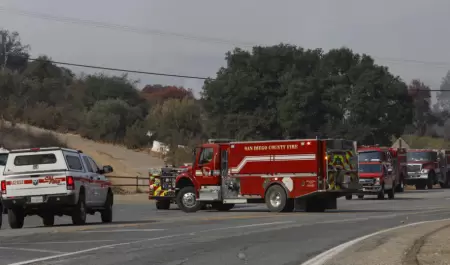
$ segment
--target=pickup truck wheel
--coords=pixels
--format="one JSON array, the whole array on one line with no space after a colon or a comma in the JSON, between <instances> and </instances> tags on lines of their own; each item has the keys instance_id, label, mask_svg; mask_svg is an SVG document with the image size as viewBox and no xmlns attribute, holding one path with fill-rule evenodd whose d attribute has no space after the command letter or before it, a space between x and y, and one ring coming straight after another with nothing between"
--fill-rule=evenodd
<instances>
[{"instance_id":1,"label":"pickup truck wheel","mask_svg":"<svg viewBox=\"0 0 450 265\"><path fill-rule=\"evenodd\" d=\"M287 201L287 196L285 191L284 188L279 185L274 185L269 188L266 193L265 200L267 206L270 212L282 212L284 209L286 205Z\"/></svg>"},{"instance_id":2,"label":"pickup truck wheel","mask_svg":"<svg viewBox=\"0 0 450 265\"><path fill-rule=\"evenodd\" d=\"M345 196L346 200L352 200L352 196L353 197L350 193L350 195L347 195Z\"/></svg>"},{"instance_id":3,"label":"pickup truck wheel","mask_svg":"<svg viewBox=\"0 0 450 265\"><path fill-rule=\"evenodd\" d=\"M156 203L156 208L159 210L169 210L170 208L171 201L169 200L157 200Z\"/></svg>"},{"instance_id":4,"label":"pickup truck wheel","mask_svg":"<svg viewBox=\"0 0 450 265\"><path fill-rule=\"evenodd\" d=\"M101 219L103 223L111 223L113 219L113 204L112 193L108 193L107 198L105 203L104 208L101 212Z\"/></svg>"},{"instance_id":5,"label":"pickup truck wheel","mask_svg":"<svg viewBox=\"0 0 450 265\"><path fill-rule=\"evenodd\" d=\"M22 228L24 224L24 220L25 216L22 209L17 209L17 208L15 209L10 209L8 212L8 220L9 224L12 229L18 229Z\"/></svg>"},{"instance_id":6,"label":"pickup truck wheel","mask_svg":"<svg viewBox=\"0 0 450 265\"><path fill-rule=\"evenodd\" d=\"M55 217L53 214L47 214L42 217L44 226L49 227L49 226L53 226L54 225Z\"/></svg>"},{"instance_id":7,"label":"pickup truck wheel","mask_svg":"<svg viewBox=\"0 0 450 265\"><path fill-rule=\"evenodd\" d=\"M72 223L75 225L82 225L86 224L86 214L87 216L85 200L84 194L80 194L78 202L72 214Z\"/></svg>"},{"instance_id":8,"label":"pickup truck wheel","mask_svg":"<svg viewBox=\"0 0 450 265\"><path fill-rule=\"evenodd\" d=\"M364 197L364 195L358 195L359 200L360 199L363 199Z\"/></svg>"},{"instance_id":9,"label":"pickup truck wheel","mask_svg":"<svg viewBox=\"0 0 450 265\"><path fill-rule=\"evenodd\" d=\"M232 209L235 205L236 204L224 204L221 202L216 202L212 204L212 208L218 211L228 211Z\"/></svg>"},{"instance_id":10,"label":"pickup truck wheel","mask_svg":"<svg viewBox=\"0 0 450 265\"><path fill-rule=\"evenodd\" d=\"M176 200L177 202L178 207L183 211L187 213L191 213L199 211L202 208L203 204L199 201L198 200L197 201L195 188L192 186L188 186L183 188L178 192Z\"/></svg>"}]
</instances>

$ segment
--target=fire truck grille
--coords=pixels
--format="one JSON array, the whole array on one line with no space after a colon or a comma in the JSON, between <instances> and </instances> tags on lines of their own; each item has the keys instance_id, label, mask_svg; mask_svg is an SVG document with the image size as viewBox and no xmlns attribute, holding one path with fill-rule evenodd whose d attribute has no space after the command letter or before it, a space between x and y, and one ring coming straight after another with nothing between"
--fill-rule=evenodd
<instances>
[{"instance_id":1,"label":"fire truck grille","mask_svg":"<svg viewBox=\"0 0 450 265\"><path fill-rule=\"evenodd\" d=\"M407 172L419 172L421 169L421 165L407 165Z\"/></svg>"}]
</instances>

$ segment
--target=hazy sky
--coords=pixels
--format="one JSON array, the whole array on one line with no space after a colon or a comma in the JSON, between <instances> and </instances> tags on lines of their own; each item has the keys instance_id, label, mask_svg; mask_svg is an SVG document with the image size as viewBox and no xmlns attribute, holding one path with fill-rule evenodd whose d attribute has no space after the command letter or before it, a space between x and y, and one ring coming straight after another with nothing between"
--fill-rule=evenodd
<instances>
[{"instance_id":1,"label":"hazy sky","mask_svg":"<svg viewBox=\"0 0 450 265\"><path fill-rule=\"evenodd\" d=\"M19 32L24 43L31 45L33 57L43 54L49 55L53 60L156 72L163 72L201 76L213 76L223 62L225 52L243 44L273 44L285 42L309 48L320 47L326 49L347 46L358 52L365 52L375 57L377 63L389 66L392 72L399 75L408 82L413 78L419 78L437 90L441 80L450 67L450 37L448 33L450 0L250 0L76 0L0 0L0 27ZM226 39L226 43L192 40L187 38L130 32L41 19L28 15L19 15L16 9L56 16L83 19L195 36ZM148 83L183 85L199 91L203 81L140 75L131 76L141 80L141 86ZM86 69L72 68L75 72L81 71L92 72ZM415 63L407 60L425 61L429 63Z\"/></svg>"}]
</instances>

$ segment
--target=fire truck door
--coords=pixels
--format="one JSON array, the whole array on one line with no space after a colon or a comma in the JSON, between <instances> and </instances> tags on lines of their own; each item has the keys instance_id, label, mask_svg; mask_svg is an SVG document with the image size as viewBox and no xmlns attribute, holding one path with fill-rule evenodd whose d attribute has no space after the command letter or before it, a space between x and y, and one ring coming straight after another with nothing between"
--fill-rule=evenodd
<instances>
[{"instance_id":1,"label":"fire truck door","mask_svg":"<svg viewBox=\"0 0 450 265\"><path fill-rule=\"evenodd\" d=\"M231 177L228 173L228 150L226 149L222 149L221 152L220 175L221 173L221 193L223 199L229 199L238 198L240 187L240 185L239 178L235 177Z\"/></svg>"}]
</instances>

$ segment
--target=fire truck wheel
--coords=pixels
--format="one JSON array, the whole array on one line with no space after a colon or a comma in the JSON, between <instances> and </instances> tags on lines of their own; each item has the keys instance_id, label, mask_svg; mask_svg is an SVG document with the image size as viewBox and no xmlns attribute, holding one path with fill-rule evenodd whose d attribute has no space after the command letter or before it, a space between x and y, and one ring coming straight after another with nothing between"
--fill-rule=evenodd
<instances>
[{"instance_id":1,"label":"fire truck wheel","mask_svg":"<svg viewBox=\"0 0 450 265\"><path fill-rule=\"evenodd\" d=\"M156 203L156 208L159 210L169 210L170 208L170 204L171 204L170 200L157 200Z\"/></svg>"},{"instance_id":2,"label":"fire truck wheel","mask_svg":"<svg viewBox=\"0 0 450 265\"><path fill-rule=\"evenodd\" d=\"M287 196L285 191L284 188L279 185L274 185L270 187L269 188L266 193L265 200L267 206L270 212L282 212L284 209L286 205L287 201Z\"/></svg>"},{"instance_id":3,"label":"fire truck wheel","mask_svg":"<svg viewBox=\"0 0 450 265\"><path fill-rule=\"evenodd\" d=\"M430 172L428 176L427 183L427 185L426 183L428 189L432 189L433 188L434 180L435 180L435 176L434 172Z\"/></svg>"},{"instance_id":4,"label":"fire truck wheel","mask_svg":"<svg viewBox=\"0 0 450 265\"><path fill-rule=\"evenodd\" d=\"M388 199L394 199L395 197L395 191L393 186L391 189L387 191L388 197Z\"/></svg>"},{"instance_id":5,"label":"fire truck wheel","mask_svg":"<svg viewBox=\"0 0 450 265\"><path fill-rule=\"evenodd\" d=\"M400 180L400 182L396 187L396 192L404 192L404 181L402 180Z\"/></svg>"},{"instance_id":6,"label":"fire truck wheel","mask_svg":"<svg viewBox=\"0 0 450 265\"><path fill-rule=\"evenodd\" d=\"M236 204L224 204L221 202L217 202L212 204L212 208L218 211L228 211L232 209L235 205Z\"/></svg>"},{"instance_id":7,"label":"fire truck wheel","mask_svg":"<svg viewBox=\"0 0 450 265\"><path fill-rule=\"evenodd\" d=\"M22 228L24 224L24 220L25 216L22 209L18 208L14 208L16 209L10 209L8 212L8 218L9 224L12 229L18 229Z\"/></svg>"},{"instance_id":8,"label":"fire truck wheel","mask_svg":"<svg viewBox=\"0 0 450 265\"><path fill-rule=\"evenodd\" d=\"M183 211L187 213L189 213L196 212L200 210L203 204L200 202L196 200L196 192L194 187L190 186L182 188L178 193L176 199L178 207Z\"/></svg>"},{"instance_id":9,"label":"fire truck wheel","mask_svg":"<svg viewBox=\"0 0 450 265\"><path fill-rule=\"evenodd\" d=\"M0 214L0 230L2 226L3 214L3 207L1 203L0 204L0 211L1 209Z\"/></svg>"},{"instance_id":10,"label":"fire truck wheel","mask_svg":"<svg viewBox=\"0 0 450 265\"><path fill-rule=\"evenodd\" d=\"M425 183L419 183L415 184L416 191L417 190L421 190L425 189L426 186Z\"/></svg>"},{"instance_id":11,"label":"fire truck wheel","mask_svg":"<svg viewBox=\"0 0 450 265\"><path fill-rule=\"evenodd\" d=\"M384 185L383 185L377 196L378 199L380 200L384 200L385 196L385 192Z\"/></svg>"}]
</instances>

